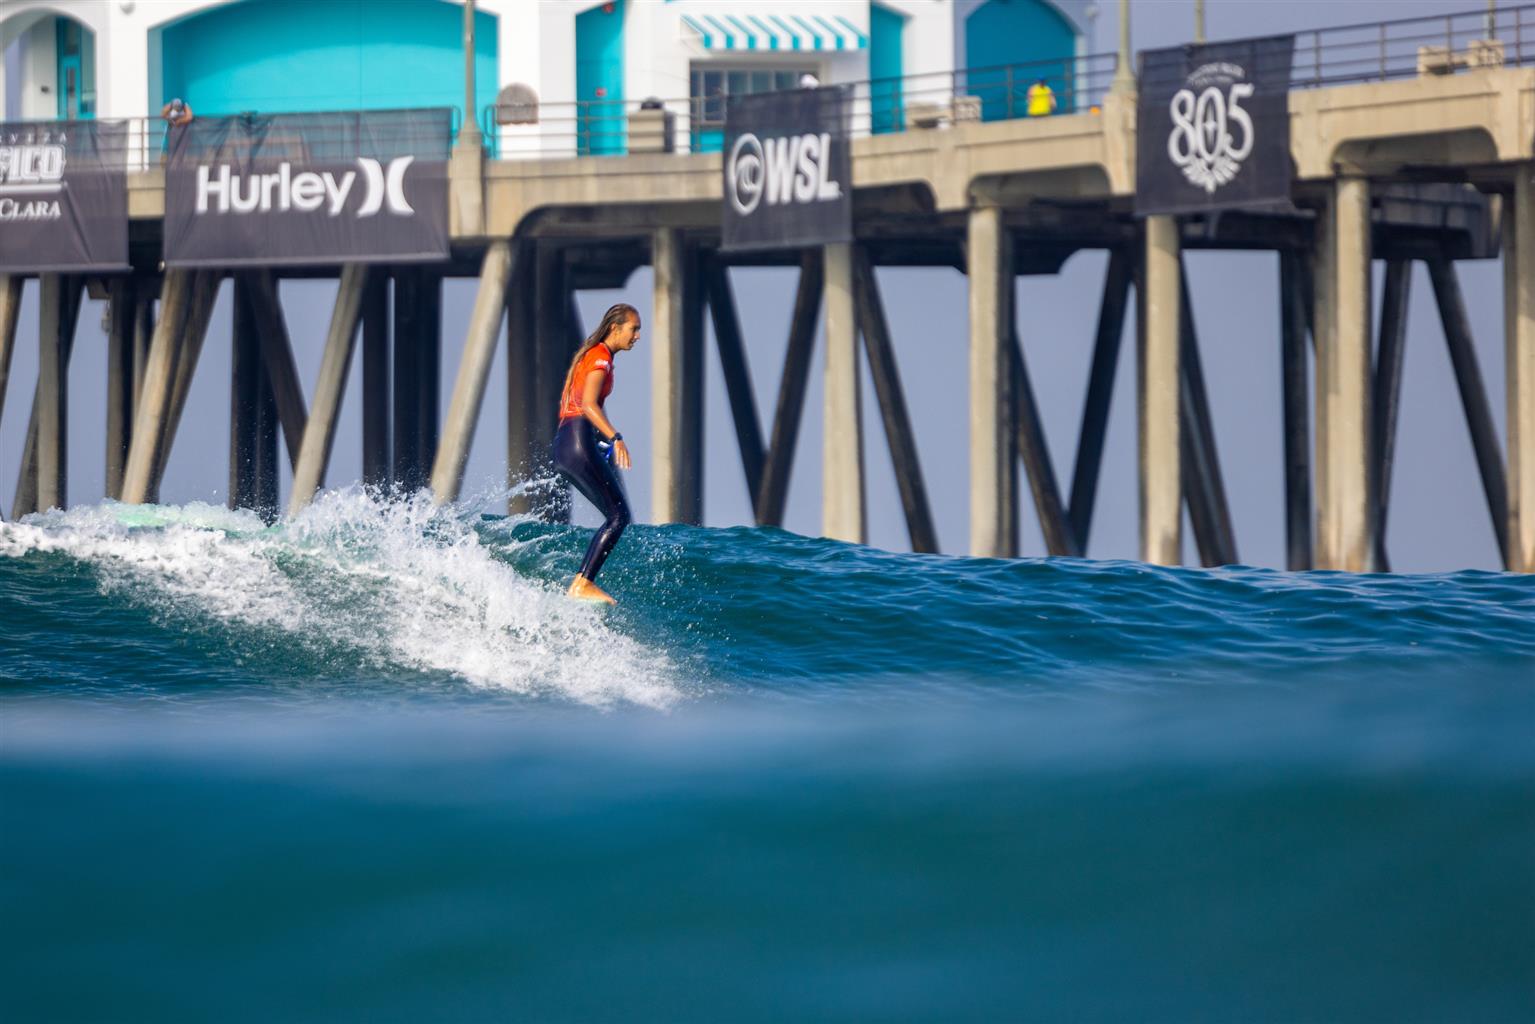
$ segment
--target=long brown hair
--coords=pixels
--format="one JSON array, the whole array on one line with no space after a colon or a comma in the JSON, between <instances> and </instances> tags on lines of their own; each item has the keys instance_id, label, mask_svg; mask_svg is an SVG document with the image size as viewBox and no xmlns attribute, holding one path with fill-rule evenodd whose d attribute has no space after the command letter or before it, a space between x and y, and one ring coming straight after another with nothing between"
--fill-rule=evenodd
<instances>
[{"instance_id":1,"label":"long brown hair","mask_svg":"<svg viewBox=\"0 0 1535 1024\"><path fill-rule=\"evenodd\" d=\"M628 303L618 303L608 309L597 327L583 342L575 354L569 366L562 390L562 396L569 391L573 374L582 357L595 345L605 340L612 328L631 315L638 321L638 310Z\"/></svg>"}]
</instances>

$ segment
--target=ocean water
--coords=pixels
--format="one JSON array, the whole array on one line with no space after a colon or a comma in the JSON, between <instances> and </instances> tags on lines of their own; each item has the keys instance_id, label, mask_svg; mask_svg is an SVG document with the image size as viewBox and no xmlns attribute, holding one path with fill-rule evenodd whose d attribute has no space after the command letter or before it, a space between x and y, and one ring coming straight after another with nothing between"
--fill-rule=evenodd
<instances>
[{"instance_id":1,"label":"ocean water","mask_svg":"<svg viewBox=\"0 0 1535 1024\"><path fill-rule=\"evenodd\" d=\"M1475 572L1420 577L1182 569L1071 559L988 560L895 554L760 529L631 528L602 577L623 604L600 610L561 597L590 532L486 514L499 497L438 511L420 497L387 502L348 489L278 527L215 507L90 506L0 525L0 1020L17 1021L1514 1021L1535 1020L1535 578Z\"/></svg>"}]
</instances>

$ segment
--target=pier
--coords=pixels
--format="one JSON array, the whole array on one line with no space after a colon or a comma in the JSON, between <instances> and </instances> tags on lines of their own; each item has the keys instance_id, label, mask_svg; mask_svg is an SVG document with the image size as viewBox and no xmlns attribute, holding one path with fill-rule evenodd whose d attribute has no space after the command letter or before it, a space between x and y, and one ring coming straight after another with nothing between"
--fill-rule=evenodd
<instances>
[{"instance_id":1,"label":"pier","mask_svg":"<svg viewBox=\"0 0 1535 1024\"><path fill-rule=\"evenodd\" d=\"M1502 562L1509 571L1535 572L1535 127L1535 5L1481 14L1297 33L1288 98L1292 189L1285 206L1204 214L1137 214L1137 80L1131 52L1071 58L1070 109L1047 117L978 117L966 80L903 79L900 130L873 131L886 90L878 80L851 88L853 241L803 250L732 253L721 246L722 152L689 152L697 103L625 104L626 151L581 156L587 114L576 105L542 104L537 125L499 124L494 103L458 131L448 166L450 260L440 263L162 270L167 188L157 126L139 122L127 134L130 272L114 275L38 274L40 369L11 518L67 504L67 373L82 293L109 297L107 492L123 502L156 501L220 287L233 290L229 503L273 515L297 513L325 485L347 371L360 338L366 483L430 488L438 502L457 500L497 346L507 338L508 482L543 474L559 381L581 333L573 292L622 284L638 266L652 266L656 291L645 331L652 364L651 522L702 522L704 317L710 318L729 399L728 415L758 524L781 525L797 447L810 374L823 373L823 536L856 542L867 540L863 437L859 367L866 358L913 551L938 549L907 392L921 386L898 367L875 269L890 266L951 266L968 275L968 371L969 555L1017 557L1021 515L1036 516L1050 555L1088 555L1113 383L1125 360L1125 317L1133 307L1141 559L1163 565L1180 562L1185 508L1203 566L1239 562L1239 529L1227 501L1184 253L1248 249L1276 254L1282 349L1283 424L1286 567L1383 572L1411 264L1427 266L1461 406ZM1020 337L1029 331L1013 302L1016 275L1049 275L1083 249L1108 253L1073 466L1053 465ZM785 363L754 367L727 268L759 265L799 268ZM1503 261L1506 422L1495 422L1471 339L1456 263L1495 258ZM329 276L339 281L317 380L302 387L279 300L283 279ZM442 365L441 287L450 276L478 282L460 365ZM21 382L7 380L24 277L0 278L0 402L27 400ZM782 373L775 406L756 408L752 374ZM535 508L523 495L509 511L569 515L560 502ZM292 493L278 495L278 458L292 466ZM438 408L439 380L452 379L451 401ZM1381 297L1371 294L1375 264L1385 267Z\"/></svg>"}]
</instances>

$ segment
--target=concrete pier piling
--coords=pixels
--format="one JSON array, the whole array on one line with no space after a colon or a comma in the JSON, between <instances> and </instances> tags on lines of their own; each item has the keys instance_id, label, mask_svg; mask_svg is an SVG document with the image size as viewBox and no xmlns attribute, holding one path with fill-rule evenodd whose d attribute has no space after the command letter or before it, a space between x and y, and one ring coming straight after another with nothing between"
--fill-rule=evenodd
<instances>
[{"instance_id":1,"label":"concrete pier piling","mask_svg":"<svg viewBox=\"0 0 1535 1024\"><path fill-rule=\"evenodd\" d=\"M1180 246L1177 221L1171 216L1153 216L1145 219L1144 320L1138 362L1139 455L1140 463L1141 559L1154 564L1175 565L1181 564L1182 480L1180 416L1181 278Z\"/></svg>"},{"instance_id":2,"label":"concrete pier piling","mask_svg":"<svg viewBox=\"0 0 1535 1024\"><path fill-rule=\"evenodd\" d=\"M822 534L828 538L865 544L867 533L858 338L853 279L854 266L852 246L846 242L824 246L824 329L826 341L823 399L823 499Z\"/></svg>"},{"instance_id":3,"label":"concrete pier piling","mask_svg":"<svg viewBox=\"0 0 1535 1024\"><path fill-rule=\"evenodd\" d=\"M1004 558L1017 556L1017 458L1012 399L1013 288L1012 239L1005 226L1000 206L979 206L969 211L965 254L968 273L970 333L969 355L970 465L970 553L975 556Z\"/></svg>"}]
</instances>

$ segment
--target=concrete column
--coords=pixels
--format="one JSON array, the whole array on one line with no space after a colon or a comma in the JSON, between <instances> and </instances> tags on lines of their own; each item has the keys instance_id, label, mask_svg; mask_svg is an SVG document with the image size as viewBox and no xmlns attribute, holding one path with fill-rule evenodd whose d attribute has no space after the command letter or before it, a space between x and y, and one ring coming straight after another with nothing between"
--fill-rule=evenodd
<instances>
[{"instance_id":1,"label":"concrete column","mask_svg":"<svg viewBox=\"0 0 1535 1024\"><path fill-rule=\"evenodd\" d=\"M688 517L685 500L693 482L686 480L688 465L685 431L686 369L686 275L688 269L683 238L678 229L665 228L655 231L652 242L654 286L650 333L652 352L652 520L657 523L684 522Z\"/></svg>"},{"instance_id":2,"label":"concrete column","mask_svg":"<svg viewBox=\"0 0 1535 1024\"><path fill-rule=\"evenodd\" d=\"M1012 367L1009 350L1013 335L1013 283L1011 243L1000 207L975 208L969 213L967 251L970 337L969 358L970 460L970 553L980 557L1016 557L1018 525L1016 436L1012 403Z\"/></svg>"},{"instance_id":3,"label":"concrete column","mask_svg":"<svg viewBox=\"0 0 1535 1024\"><path fill-rule=\"evenodd\" d=\"M1317 568L1360 572L1374 569L1374 522L1370 464L1371 323L1372 319L1369 181L1360 177L1340 177L1336 182L1328 217L1330 229L1318 255L1317 365L1318 451L1318 499Z\"/></svg>"},{"instance_id":4,"label":"concrete column","mask_svg":"<svg viewBox=\"0 0 1535 1024\"><path fill-rule=\"evenodd\" d=\"M852 244L837 243L824 246L824 296L823 303L826 345L823 430L823 535L829 538L862 544L867 541L858 338L854 293Z\"/></svg>"},{"instance_id":5,"label":"concrete column","mask_svg":"<svg viewBox=\"0 0 1535 1024\"><path fill-rule=\"evenodd\" d=\"M358 331L363 296L368 276L367 265L347 264L343 268L334 309L328 331L312 405L304 433L298 463L294 470L288 513L290 517L295 516L311 501L323 484L333 446L340 405Z\"/></svg>"},{"instance_id":6,"label":"concrete column","mask_svg":"<svg viewBox=\"0 0 1535 1024\"><path fill-rule=\"evenodd\" d=\"M439 504L456 501L461 490L464 470L480 413L505 309L505 294L512 270L511 248L507 240L496 240L486 250L462 359L443 432L442 441L433 469L431 483L435 501Z\"/></svg>"},{"instance_id":7,"label":"concrete column","mask_svg":"<svg viewBox=\"0 0 1535 1024\"><path fill-rule=\"evenodd\" d=\"M1140 522L1141 560L1158 565L1181 565L1182 494L1179 403L1180 385L1181 281L1179 226L1175 216L1149 216L1145 223L1144 297L1141 306L1145 322L1139 333L1138 384Z\"/></svg>"},{"instance_id":8,"label":"concrete column","mask_svg":"<svg viewBox=\"0 0 1535 1024\"><path fill-rule=\"evenodd\" d=\"M1526 164L1516 172L1516 183L1505 214L1503 237L1504 259L1507 428L1508 534L1509 569L1521 572L1535 572L1535 164Z\"/></svg>"},{"instance_id":9,"label":"concrete column","mask_svg":"<svg viewBox=\"0 0 1535 1024\"><path fill-rule=\"evenodd\" d=\"M64 331L70 318L65 307L67 283L61 274L42 274L40 284L39 362L37 457L37 492L36 507L39 511L67 507L67 358Z\"/></svg>"}]
</instances>

